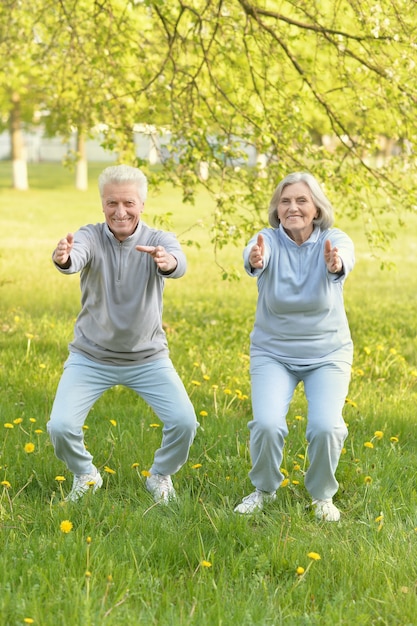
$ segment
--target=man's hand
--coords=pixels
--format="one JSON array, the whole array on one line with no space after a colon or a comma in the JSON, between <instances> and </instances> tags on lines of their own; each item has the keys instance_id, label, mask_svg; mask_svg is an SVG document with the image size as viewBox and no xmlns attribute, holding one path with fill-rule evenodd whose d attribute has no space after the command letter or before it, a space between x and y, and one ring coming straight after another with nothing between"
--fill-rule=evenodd
<instances>
[{"instance_id":1,"label":"man's hand","mask_svg":"<svg viewBox=\"0 0 417 626\"><path fill-rule=\"evenodd\" d=\"M135 247L139 252L143 252L149 254L153 259L158 268L161 272L168 273L172 272L176 269L177 265L177 259L171 254L166 251L164 247L160 246L143 246L139 245Z\"/></svg>"},{"instance_id":2,"label":"man's hand","mask_svg":"<svg viewBox=\"0 0 417 626\"><path fill-rule=\"evenodd\" d=\"M324 257L327 269L330 273L340 273L343 268L343 264L341 259L338 254L338 248L334 247L333 249L330 240L326 240L324 248Z\"/></svg>"},{"instance_id":3,"label":"man's hand","mask_svg":"<svg viewBox=\"0 0 417 626\"><path fill-rule=\"evenodd\" d=\"M249 263L252 268L257 269L262 269L264 262L265 248L263 235L259 234L258 233L257 242L251 249L249 253Z\"/></svg>"},{"instance_id":4,"label":"man's hand","mask_svg":"<svg viewBox=\"0 0 417 626\"><path fill-rule=\"evenodd\" d=\"M59 241L55 250L52 257L54 262L60 266L65 266L69 264L70 254L72 250L74 242L74 237L72 233L68 233L67 236Z\"/></svg>"}]
</instances>

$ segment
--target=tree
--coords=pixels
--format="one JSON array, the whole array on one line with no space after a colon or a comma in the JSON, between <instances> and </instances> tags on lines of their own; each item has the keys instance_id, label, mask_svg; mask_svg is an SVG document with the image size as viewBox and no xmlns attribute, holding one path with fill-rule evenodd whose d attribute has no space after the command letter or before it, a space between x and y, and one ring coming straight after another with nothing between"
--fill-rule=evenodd
<instances>
[{"instance_id":1,"label":"tree","mask_svg":"<svg viewBox=\"0 0 417 626\"><path fill-rule=\"evenodd\" d=\"M203 160L215 175L205 183L216 199L217 204L212 227L214 246L251 234L264 220L265 210L277 181L290 171L301 169L313 171L324 183L336 206L353 217L362 215L372 245L384 245L392 234L379 224L379 213L388 211L401 218L403 207L416 207L416 183L415 171L416 119L414 114L417 97L416 83L408 79L417 61L417 5L403 0L382 0L378 3L355 0L326 1L318 0L267 2L210 0L187 3L182 1L165 3L149 0L146 4L152 12L153 35L164 41L159 64L155 66L153 86L163 87L155 96L170 104L164 123L172 131L171 158L165 162L164 174L183 187L185 200L191 200L198 183L198 164ZM245 167L249 146L265 159L268 167ZM377 158L381 151L381 143L388 140L395 146L381 163ZM322 138L328 135L329 146Z\"/></svg>"}]
</instances>

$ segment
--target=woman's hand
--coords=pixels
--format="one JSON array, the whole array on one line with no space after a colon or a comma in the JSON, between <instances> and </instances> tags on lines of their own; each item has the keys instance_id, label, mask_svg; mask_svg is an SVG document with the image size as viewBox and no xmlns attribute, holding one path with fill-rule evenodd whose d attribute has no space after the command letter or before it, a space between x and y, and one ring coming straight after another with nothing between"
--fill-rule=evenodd
<instances>
[{"instance_id":1,"label":"woman's hand","mask_svg":"<svg viewBox=\"0 0 417 626\"><path fill-rule=\"evenodd\" d=\"M326 240L324 247L324 257L327 269L330 273L340 273L343 268L343 264L341 259L338 254L338 248L334 247L333 249L330 240Z\"/></svg>"},{"instance_id":2,"label":"woman's hand","mask_svg":"<svg viewBox=\"0 0 417 626\"><path fill-rule=\"evenodd\" d=\"M249 263L252 268L257 269L263 269L265 251L265 247L263 235L259 234L258 233L257 242L251 249L249 253Z\"/></svg>"}]
</instances>

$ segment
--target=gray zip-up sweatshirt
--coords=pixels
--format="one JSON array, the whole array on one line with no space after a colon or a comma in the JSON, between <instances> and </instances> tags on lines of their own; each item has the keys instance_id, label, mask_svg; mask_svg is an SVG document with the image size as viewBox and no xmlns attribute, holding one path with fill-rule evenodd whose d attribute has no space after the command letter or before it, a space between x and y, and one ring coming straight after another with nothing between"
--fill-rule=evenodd
<instances>
[{"instance_id":1,"label":"gray zip-up sweatshirt","mask_svg":"<svg viewBox=\"0 0 417 626\"><path fill-rule=\"evenodd\" d=\"M309 239L299 246L295 243L280 225L278 229L268 228L261 231L265 244L264 268L252 269L249 263L249 252L257 240L257 235L253 236L244 251L244 266L249 275L257 277L258 299L254 328L251 334L251 356L270 354L290 364L308 365L328 361L344 361L352 364L353 346L343 300L343 283L354 265L354 247L350 238L337 228L323 230L315 228ZM337 247L343 263L343 271L340 275L328 272L324 258L324 243L329 238L333 247Z\"/></svg>"},{"instance_id":2,"label":"gray zip-up sweatshirt","mask_svg":"<svg viewBox=\"0 0 417 626\"><path fill-rule=\"evenodd\" d=\"M186 260L175 234L151 228L141 221L134 234L121 243L116 239L105 222L80 228L74 235L74 245L70 256L72 265L67 269L56 266L64 275L80 272L81 300L81 310L76 320L73 340L69 345L70 351L81 353L97 362L121 365L131 365L150 361L167 356L169 352L165 333L162 326L163 293L165 278L180 278L186 271ZM161 273L150 255L136 250L135 245L157 246L161 245L178 260L176 269L168 275Z\"/></svg>"}]
</instances>

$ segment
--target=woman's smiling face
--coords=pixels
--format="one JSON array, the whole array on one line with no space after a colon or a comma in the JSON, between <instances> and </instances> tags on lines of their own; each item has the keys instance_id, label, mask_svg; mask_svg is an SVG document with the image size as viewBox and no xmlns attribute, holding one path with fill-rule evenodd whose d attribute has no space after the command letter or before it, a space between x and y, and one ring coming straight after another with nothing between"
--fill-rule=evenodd
<instances>
[{"instance_id":1,"label":"woman's smiling face","mask_svg":"<svg viewBox=\"0 0 417 626\"><path fill-rule=\"evenodd\" d=\"M308 185L302 182L297 182L284 187L278 204L277 211L278 217L284 229L290 238L294 240L299 245L309 238L314 228L313 221L318 215L318 211L313 201Z\"/></svg>"}]
</instances>

